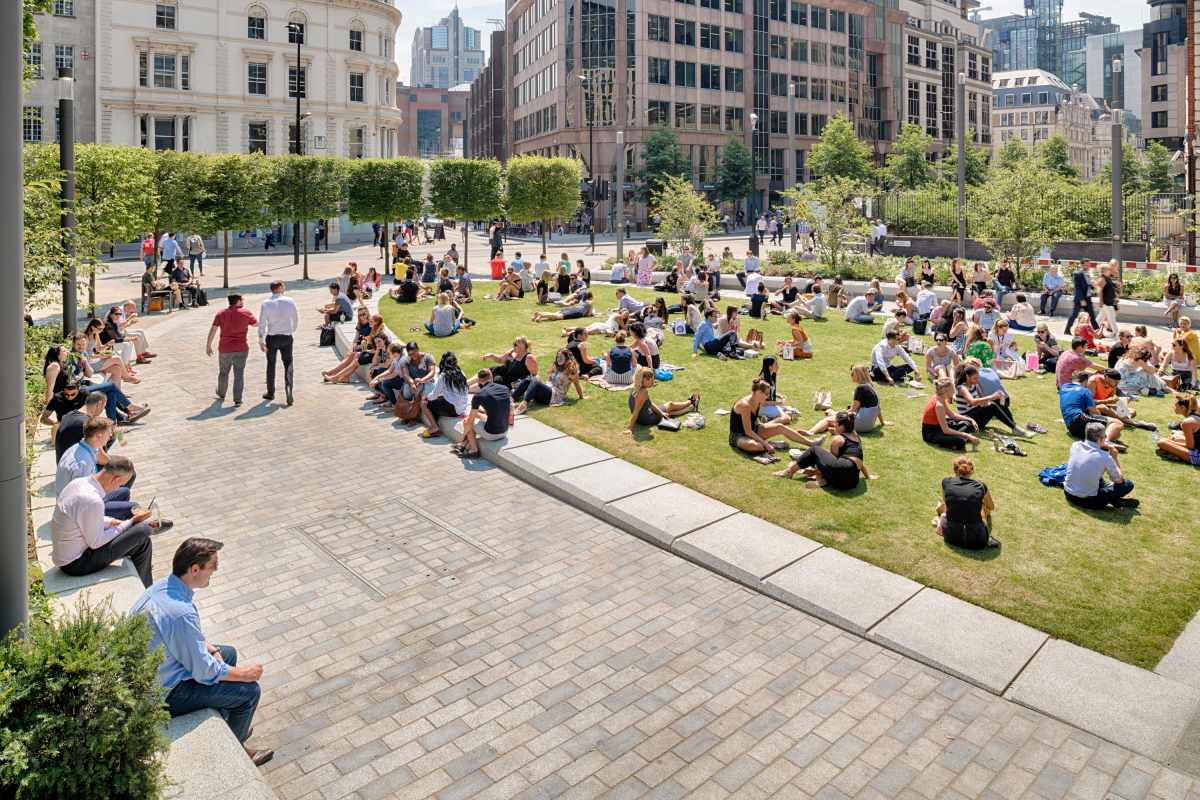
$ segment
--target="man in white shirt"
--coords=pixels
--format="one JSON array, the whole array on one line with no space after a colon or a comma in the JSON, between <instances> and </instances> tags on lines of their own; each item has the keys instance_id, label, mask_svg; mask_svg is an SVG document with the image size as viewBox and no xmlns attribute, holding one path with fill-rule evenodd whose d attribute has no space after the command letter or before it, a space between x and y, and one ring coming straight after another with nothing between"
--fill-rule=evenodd
<instances>
[{"instance_id":1,"label":"man in white shirt","mask_svg":"<svg viewBox=\"0 0 1200 800\"><path fill-rule=\"evenodd\" d=\"M744 282L745 290L745 294L749 297L757 293L759 285L761 284L763 279L760 272L756 271L747 274Z\"/></svg>"},{"instance_id":2,"label":"man in white shirt","mask_svg":"<svg viewBox=\"0 0 1200 800\"><path fill-rule=\"evenodd\" d=\"M844 313L846 321L862 324L874 324L874 317L870 310L874 302L874 290L868 290L864 296L859 296L852 299L847 306Z\"/></svg>"},{"instance_id":3,"label":"man in white shirt","mask_svg":"<svg viewBox=\"0 0 1200 800\"><path fill-rule=\"evenodd\" d=\"M1110 506L1118 508L1136 508L1139 504L1138 500L1126 497L1134 488L1133 482L1126 479L1120 470L1117 450L1105 440L1106 429L1103 422L1089 422L1085 427L1084 440L1071 445L1067 467L1067 474L1064 483L1064 493L1067 501L1076 506L1094 510L1102 510ZM1113 480L1112 484L1103 479L1106 473Z\"/></svg>"},{"instance_id":4,"label":"man in white shirt","mask_svg":"<svg viewBox=\"0 0 1200 800\"><path fill-rule=\"evenodd\" d=\"M627 291L623 288L618 288L615 293L618 301L618 309L629 311L632 314L639 315L644 308L646 304L628 295Z\"/></svg>"},{"instance_id":5,"label":"man in white shirt","mask_svg":"<svg viewBox=\"0 0 1200 800\"><path fill-rule=\"evenodd\" d=\"M148 521L151 512L142 510L123 522L105 516L105 495L126 484L134 473L133 463L127 458L112 455L103 468L93 476L77 478L69 483L58 496L51 523L52 547L52 561L65 574L76 577L92 574L101 570L120 558L129 557L133 563L144 586L152 585L152 548L150 537L153 531Z\"/></svg>"},{"instance_id":6,"label":"man in white shirt","mask_svg":"<svg viewBox=\"0 0 1200 800\"><path fill-rule=\"evenodd\" d=\"M759 273L761 269L761 263L758 257L751 251L747 251L743 263L743 270L735 274L743 289L747 287L747 279L749 275Z\"/></svg>"},{"instance_id":7,"label":"man in white shirt","mask_svg":"<svg viewBox=\"0 0 1200 800\"><path fill-rule=\"evenodd\" d=\"M933 289L933 285L925 281L922 285L917 295L916 302L916 307L918 319L928 319L931 314L933 309L937 302L937 296Z\"/></svg>"},{"instance_id":8,"label":"man in white shirt","mask_svg":"<svg viewBox=\"0 0 1200 800\"><path fill-rule=\"evenodd\" d=\"M267 389L262 398L269 401L274 399L275 387L276 353L280 356L284 369L284 378L287 406L293 405L293 336L299 324L298 310L294 301L284 295L284 282L277 280L270 283L271 297L263 303L258 316L260 349L267 354L266 381Z\"/></svg>"},{"instance_id":9,"label":"man in white shirt","mask_svg":"<svg viewBox=\"0 0 1200 800\"><path fill-rule=\"evenodd\" d=\"M899 381L903 381L911 374L916 372L917 368L910 355L899 344L898 334L894 331L889 331L885 339L876 344L872 351L871 358L871 371L872 379L876 381L894 385ZM895 365L891 363L897 357L902 358L903 364Z\"/></svg>"}]
</instances>

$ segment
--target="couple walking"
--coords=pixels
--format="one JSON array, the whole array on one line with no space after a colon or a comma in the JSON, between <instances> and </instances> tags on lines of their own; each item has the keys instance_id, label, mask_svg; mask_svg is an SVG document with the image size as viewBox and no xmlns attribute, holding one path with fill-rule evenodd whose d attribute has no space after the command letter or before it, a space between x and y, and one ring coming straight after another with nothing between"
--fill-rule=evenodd
<instances>
[{"instance_id":1,"label":"couple walking","mask_svg":"<svg viewBox=\"0 0 1200 800\"><path fill-rule=\"evenodd\" d=\"M228 390L229 372L233 371L233 400L235 406L241 406L244 387L244 373L249 350L246 339L248 326L258 326L260 348L267 356L266 382L267 390L263 395L264 400L273 400L275 395L276 354L282 361L284 372L284 384L287 406L293 405L293 337L299 323L298 309L294 301L284 295L284 282L275 281L270 284L271 297L262 304L258 318L243 307L243 297L237 293L228 294L228 307L217 314L209 331L205 352L211 358L213 339L219 333L217 398L223 403Z\"/></svg>"}]
</instances>

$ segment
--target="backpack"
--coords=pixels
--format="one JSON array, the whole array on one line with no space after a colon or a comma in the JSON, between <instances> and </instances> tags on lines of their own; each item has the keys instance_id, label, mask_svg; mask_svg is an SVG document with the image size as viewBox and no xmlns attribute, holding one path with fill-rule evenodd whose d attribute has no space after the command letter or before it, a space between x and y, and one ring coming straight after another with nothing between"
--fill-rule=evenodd
<instances>
[{"instance_id":1,"label":"backpack","mask_svg":"<svg viewBox=\"0 0 1200 800\"><path fill-rule=\"evenodd\" d=\"M1051 487L1060 487L1064 485L1067 473L1067 464L1061 464L1056 466L1044 467L1038 474L1039 479L1044 486Z\"/></svg>"}]
</instances>

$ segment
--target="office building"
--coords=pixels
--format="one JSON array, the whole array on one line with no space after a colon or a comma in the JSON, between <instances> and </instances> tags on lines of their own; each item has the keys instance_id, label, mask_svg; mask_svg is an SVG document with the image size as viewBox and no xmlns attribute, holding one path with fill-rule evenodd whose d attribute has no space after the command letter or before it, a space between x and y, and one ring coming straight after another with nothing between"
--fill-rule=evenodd
<instances>
[{"instance_id":1,"label":"office building","mask_svg":"<svg viewBox=\"0 0 1200 800\"><path fill-rule=\"evenodd\" d=\"M1119 32L1119 28L1110 18L1082 12L1079 20L1064 23L1062 19L1063 0L1025 0L1025 14L1014 14L980 21L989 34L989 43L993 51L993 64L995 72L1040 69L1055 75L1069 86L1075 83L1086 87L1087 56L1086 43L1089 36Z\"/></svg>"},{"instance_id":2,"label":"office building","mask_svg":"<svg viewBox=\"0 0 1200 800\"><path fill-rule=\"evenodd\" d=\"M410 86L446 89L465 83L470 84L484 68L481 31L463 24L458 8L454 7L450 14L435 25L417 28L413 36L411 68L408 82Z\"/></svg>"},{"instance_id":3,"label":"office building","mask_svg":"<svg viewBox=\"0 0 1200 800\"><path fill-rule=\"evenodd\" d=\"M402 118L394 97L399 69L395 61L394 40L401 18L393 0L297 0L286 5L258 0L209 0L203 3L184 0L97 0L98 141L184 151L288 153L296 149L296 95L300 95L303 117L301 131L304 153L355 158L395 155Z\"/></svg>"},{"instance_id":4,"label":"office building","mask_svg":"<svg viewBox=\"0 0 1200 800\"><path fill-rule=\"evenodd\" d=\"M489 158L504 161L508 158L508 129L506 108L508 63L505 30L498 30L491 33L489 56L487 65L471 85L468 102L467 118L466 151L471 158Z\"/></svg>"},{"instance_id":5,"label":"office building","mask_svg":"<svg viewBox=\"0 0 1200 800\"><path fill-rule=\"evenodd\" d=\"M1089 36L1086 43L1087 69L1086 92L1111 107L1124 109L1126 122L1133 123L1142 117L1142 61L1140 53L1143 35L1140 28L1136 30ZM1114 64L1119 61L1120 66L1114 74Z\"/></svg>"},{"instance_id":6,"label":"office building","mask_svg":"<svg viewBox=\"0 0 1200 800\"><path fill-rule=\"evenodd\" d=\"M95 58L96 4L102 0L53 0L50 13L38 14L34 17L40 39L33 43L27 56L30 77L23 102L22 126L24 141L29 142L57 141L59 136L58 113L59 85L56 81L59 67L72 69L74 85L75 137L77 142L94 142L96 138L96 62Z\"/></svg>"},{"instance_id":7,"label":"office building","mask_svg":"<svg viewBox=\"0 0 1200 800\"><path fill-rule=\"evenodd\" d=\"M465 120L470 88L464 85L448 89L438 89L430 87L410 87L402 84L397 87L398 106L405 122L400 131L398 155L425 158L431 158L451 156L461 158L464 154Z\"/></svg>"},{"instance_id":8,"label":"office building","mask_svg":"<svg viewBox=\"0 0 1200 800\"><path fill-rule=\"evenodd\" d=\"M1150 0L1152 20L1143 25L1141 49L1141 105L1143 138L1147 141L1158 141L1173 152L1181 151L1188 128L1187 33L1187 2L1183 0Z\"/></svg>"}]
</instances>

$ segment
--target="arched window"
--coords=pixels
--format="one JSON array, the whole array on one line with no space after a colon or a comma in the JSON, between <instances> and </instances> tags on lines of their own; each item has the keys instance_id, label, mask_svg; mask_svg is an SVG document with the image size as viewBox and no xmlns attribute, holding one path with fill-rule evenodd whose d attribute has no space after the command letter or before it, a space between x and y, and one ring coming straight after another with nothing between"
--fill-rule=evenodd
<instances>
[{"instance_id":1,"label":"arched window","mask_svg":"<svg viewBox=\"0 0 1200 800\"><path fill-rule=\"evenodd\" d=\"M266 40L267 36L266 23L267 25L267 13L261 6L255 5L251 5L247 12L247 37L252 40Z\"/></svg>"},{"instance_id":2,"label":"arched window","mask_svg":"<svg viewBox=\"0 0 1200 800\"><path fill-rule=\"evenodd\" d=\"M288 40L289 44L305 44L306 26L306 17L302 12L296 11L292 11L288 17Z\"/></svg>"},{"instance_id":3,"label":"arched window","mask_svg":"<svg viewBox=\"0 0 1200 800\"><path fill-rule=\"evenodd\" d=\"M363 53L365 49L365 27L361 21L357 20L352 20L349 26L349 50Z\"/></svg>"}]
</instances>

